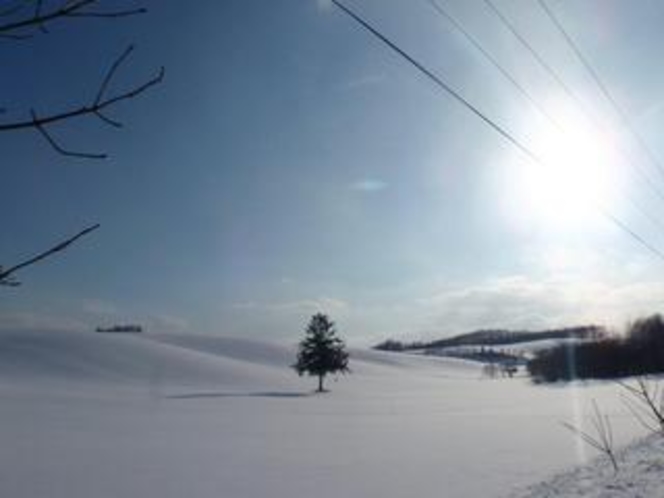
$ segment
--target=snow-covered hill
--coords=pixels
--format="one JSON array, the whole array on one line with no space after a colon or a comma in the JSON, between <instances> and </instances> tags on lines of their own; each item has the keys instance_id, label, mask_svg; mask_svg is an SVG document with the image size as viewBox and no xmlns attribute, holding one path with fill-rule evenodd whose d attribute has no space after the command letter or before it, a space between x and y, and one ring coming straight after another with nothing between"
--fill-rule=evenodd
<instances>
[{"instance_id":1,"label":"snow-covered hill","mask_svg":"<svg viewBox=\"0 0 664 498\"><path fill-rule=\"evenodd\" d=\"M148 382L159 382L169 386L204 385L220 385L237 388L262 385L267 388L286 387L296 381L290 366L295 360L295 348L262 341L191 334L147 334L75 332L38 330L22 331L0 331L0 383L11 381L85 383L98 382L104 384L137 385ZM414 355L396 355L381 352L357 350L352 352L354 370L369 372L372 368L389 367L421 371L434 369L436 374L479 375L477 364L451 359L425 358Z\"/></svg>"},{"instance_id":2,"label":"snow-covered hill","mask_svg":"<svg viewBox=\"0 0 664 498\"><path fill-rule=\"evenodd\" d=\"M207 353L203 350L173 345L142 334L110 334L57 331L22 331L18 332L0 331L0 383L30 382L34 385L41 383L88 383L134 385L158 382L170 385L211 385L240 386L264 383L278 384L288 372L277 373L270 362L249 362L240 360L235 353L242 350L238 345L228 347L229 355L218 355L211 351Z\"/></svg>"},{"instance_id":3,"label":"snow-covered hill","mask_svg":"<svg viewBox=\"0 0 664 498\"><path fill-rule=\"evenodd\" d=\"M618 446L627 442L640 432L610 384L544 387L531 385L526 379L484 379L476 362L371 351L351 351L351 375L329 378L330 394L312 395L316 382L298 377L288 366L294 360L294 347L255 341L183 334L109 334L45 331L0 332L0 437L5 451L0 452L0 494L15 497L182 497L288 497L314 495L319 498L380 496L384 498L441 494L447 498L499 497L579 462L585 450L560 425L560 420L583 421L593 398L613 420Z\"/></svg>"}]
</instances>

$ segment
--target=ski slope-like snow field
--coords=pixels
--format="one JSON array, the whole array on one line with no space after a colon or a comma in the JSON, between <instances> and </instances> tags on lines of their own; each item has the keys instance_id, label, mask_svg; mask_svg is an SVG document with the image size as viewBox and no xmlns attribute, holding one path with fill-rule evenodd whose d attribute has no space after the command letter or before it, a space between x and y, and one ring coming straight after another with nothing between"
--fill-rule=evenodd
<instances>
[{"instance_id":1,"label":"ski slope-like snow field","mask_svg":"<svg viewBox=\"0 0 664 498\"><path fill-rule=\"evenodd\" d=\"M351 375L328 379L329 394L313 395L314 381L298 378L288 366L294 361L294 348L254 341L182 334L105 334L52 331L0 331L0 494L15 498L47 496L52 498L127 497L190 498L397 497L439 496L447 498L501 497L582 461L587 451L559 422L587 420L592 399L612 418L617 446L643 434L621 402L615 386L606 384L543 387L531 385L527 379L484 379L477 364L457 360L368 351L351 351Z\"/></svg>"}]
</instances>

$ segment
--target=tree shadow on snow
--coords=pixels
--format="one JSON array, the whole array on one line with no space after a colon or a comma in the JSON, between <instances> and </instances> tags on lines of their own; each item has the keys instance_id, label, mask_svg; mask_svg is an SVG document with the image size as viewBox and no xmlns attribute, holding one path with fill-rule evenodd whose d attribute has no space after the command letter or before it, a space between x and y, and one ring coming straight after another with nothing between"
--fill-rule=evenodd
<instances>
[{"instance_id":1,"label":"tree shadow on snow","mask_svg":"<svg viewBox=\"0 0 664 498\"><path fill-rule=\"evenodd\" d=\"M268 391L264 392L200 392L179 394L164 396L169 399L192 399L215 398L301 398L310 396L313 393L307 392L291 392Z\"/></svg>"}]
</instances>

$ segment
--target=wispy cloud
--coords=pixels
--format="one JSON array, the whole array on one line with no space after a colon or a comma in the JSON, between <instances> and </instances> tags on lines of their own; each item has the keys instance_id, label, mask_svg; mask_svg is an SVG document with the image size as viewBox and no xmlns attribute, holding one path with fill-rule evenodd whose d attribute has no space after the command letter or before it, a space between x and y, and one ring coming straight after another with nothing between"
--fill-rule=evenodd
<instances>
[{"instance_id":1,"label":"wispy cloud","mask_svg":"<svg viewBox=\"0 0 664 498\"><path fill-rule=\"evenodd\" d=\"M235 303L231 306L234 310L245 311L252 311L288 314L310 314L318 312L337 314L337 315L346 313L350 308L350 304L342 299L327 297L316 298L279 302L262 303L250 301Z\"/></svg>"},{"instance_id":2,"label":"wispy cloud","mask_svg":"<svg viewBox=\"0 0 664 498\"><path fill-rule=\"evenodd\" d=\"M359 89L372 86L377 85L381 83L385 80L385 74L366 74L350 80L343 85L343 89L352 90Z\"/></svg>"},{"instance_id":3,"label":"wispy cloud","mask_svg":"<svg viewBox=\"0 0 664 498\"><path fill-rule=\"evenodd\" d=\"M517 329L534 329L592 323L617 327L634 318L659 311L664 295L664 283L654 282L633 283L629 282L589 281L568 277L556 277L541 279L524 276L513 276L504 278L492 279L477 285L458 289L451 289L417 301L424 319L422 332L428 334L448 334L469 331L481 328L503 327Z\"/></svg>"},{"instance_id":4,"label":"wispy cloud","mask_svg":"<svg viewBox=\"0 0 664 498\"><path fill-rule=\"evenodd\" d=\"M364 179L353 182L349 186L350 190L366 193L373 193L381 191L387 188L388 184L382 180L374 179Z\"/></svg>"},{"instance_id":5,"label":"wispy cloud","mask_svg":"<svg viewBox=\"0 0 664 498\"><path fill-rule=\"evenodd\" d=\"M349 309L349 304L345 301L340 299L325 297L321 297L316 299L307 299L270 305L273 311L280 311L290 313L312 313L319 312L341 314Z\"/></svg>"},{"instance_id":6,"label":"wispy cloud","mask_svg":"<svg viewBox=\"0 0 664 498\"><path fill-rule=\"evenodd\" d=\"M331 0L316 0L316 4L319 11L323 12L327 12L331 10L333 6L333 4Z\"/></svg>"},{"instance_id":7,"label":"wispy cloud","mask_svg":"<svg viewBox=\"0 0 664 498\"><path fill-rule=\"evenodd\" d=\"M388 299L353 300L351 304L344 296L311 298L278 302L249 301L236 303L233 308L244 316L274 324L280 323L295 329L298 320L317 312L325 312L340 321L349 337L364 344L372 344L389 337L404 339L436 338L487 328L505 328L519 330L531 330L587 324L595 324L621 329L630 320L660 311L664 302L664 282L609 277L603 278L584 278L578 275L551 274L543 276L516 275L488 278L469 285L457 285L430 291L427 295L416 296L415 288Z\"/></svg>"}]
</instances>

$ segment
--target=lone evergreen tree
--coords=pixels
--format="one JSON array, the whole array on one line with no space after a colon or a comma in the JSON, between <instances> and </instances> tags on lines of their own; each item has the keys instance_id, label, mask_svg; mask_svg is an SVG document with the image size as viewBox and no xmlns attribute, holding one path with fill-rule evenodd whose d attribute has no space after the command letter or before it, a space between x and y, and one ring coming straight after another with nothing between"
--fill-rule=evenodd
<instances>
[{"instance_id":1,"label":"lone evergreen tree","mask_svg":"<svg viewBox=\"0 0 664 498\"><path fill-rule=\"evenodd\" d=\"M292 366L300 376L306 374L318 377L318 392L324 391L323 383L326 374L338 372L345 373L349 371L348 364L349 355L345 349L345 343L336 336L334 324L325 314L318 313L313 315L307 327L305 337L300 343L296 363Z\"/></svg>"}]
</instances>

